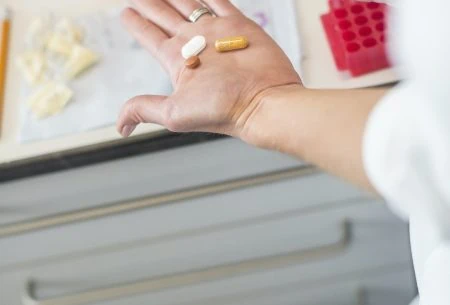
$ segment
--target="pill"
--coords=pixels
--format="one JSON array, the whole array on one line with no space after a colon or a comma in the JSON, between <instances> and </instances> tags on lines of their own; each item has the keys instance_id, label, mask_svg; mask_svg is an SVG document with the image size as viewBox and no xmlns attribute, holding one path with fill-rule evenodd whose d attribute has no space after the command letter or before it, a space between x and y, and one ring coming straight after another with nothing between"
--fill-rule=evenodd
<instances>
[{"instance_id":1,"label":"pill","mask_svg":"<svg viewBox=\"0 0 450 305\"><path fill-rule=\"evenodd\" d=\"M236 37L231 37L220 39L215 41L215 47L218 52L224 52L236 50L244 49L248 47L249 43L248 39L244 36L238 36Z\"/></svg>"},{"instance_id":2,"label":"pill","mask_svg":"<svg viewBox=\"0 0 450 305\"><path fill-rule=\"evenodd\" d=\"M200 58L197 56L193 56L189 58L185 61L185 66L190 69L196 69L201 63Z\"/></svg>"},{"instance_id":3,"label":"pill","mask_svg":"<svg viewBox=\"0 0 450 305\"><path fill-rule=\"evenodd\" d=\"M203 36L195 36L187 43L182 47L182 54L183 58L187 59L193 56L199 55L206 47L206 38Z\"/></svg>"}]
</instances>

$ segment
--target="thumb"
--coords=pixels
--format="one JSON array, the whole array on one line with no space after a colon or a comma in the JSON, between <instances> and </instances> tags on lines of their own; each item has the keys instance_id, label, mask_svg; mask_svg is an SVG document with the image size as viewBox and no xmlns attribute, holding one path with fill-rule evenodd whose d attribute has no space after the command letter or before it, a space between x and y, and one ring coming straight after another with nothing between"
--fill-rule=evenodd
<instances>
[{"instance_id":1,"label":"thumb","mask_svg":"<svg viewBox=\"0 0 450 305\"><path fill-rule=\"evenodd\" d=\"M137 126L141 123L152 123L162 125L164 125L164 121L166 116L167 103L165 101L169 98L166 96L160 96L144 95L142 96L138 96L131 99L125 104L119 116L117 123L117 130L125 138L130 136Z\"/></svg>"}]
</instances>

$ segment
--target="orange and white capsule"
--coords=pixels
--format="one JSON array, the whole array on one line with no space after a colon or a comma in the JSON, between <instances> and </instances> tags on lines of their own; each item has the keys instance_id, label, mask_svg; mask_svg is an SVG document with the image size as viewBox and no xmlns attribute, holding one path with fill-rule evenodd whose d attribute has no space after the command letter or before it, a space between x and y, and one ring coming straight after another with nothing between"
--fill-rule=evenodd
<instances>
[{"instance_id":1,"label":"orange and white capsule","mask_svg":"<svg viewBox=\"0 0 450 305\"><path fill-rule=\"evenodd\" d=\"M237 36L235 37L231 37L220 39L215 41L215 47L218 52L225 52L243 49L247 48L249 46L249 42L246 36Z\"/></svg>"}]
</instances>

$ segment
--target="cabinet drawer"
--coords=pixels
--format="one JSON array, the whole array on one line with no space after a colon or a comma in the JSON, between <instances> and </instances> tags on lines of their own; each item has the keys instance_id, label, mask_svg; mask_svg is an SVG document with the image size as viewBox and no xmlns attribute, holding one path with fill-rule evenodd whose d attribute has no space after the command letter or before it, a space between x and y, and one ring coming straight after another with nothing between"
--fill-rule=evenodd
<instances>
[{"instance_id":1,"label":"cabinet drawer","mask_svg":"<svg viewBox=\"0 0 450 305\"><path fill-rule=\"evenodd\" d=\"M223 226L231 226L268 217L293 213L301 213L310 209L318 209L356 200L360 197L360 193L339 180L323 174L316 174L238 190L226 193L218 193L214 195L149 208L131 212L127 212L127 204L121 205L121 213L112 217L105 217L88 221L83 221L79 214L56 216L61 221L60 226L18 235L0 238L0 248L6 250L0 252L0 271L6 267L38 260L53 259L67 255L76 255L80 252L92 251L114 246L123 243L135 242L144 239L164 239L182 234L187 235L200 231L214 230ZM64 225L63 223L72 216L80 222ZM37 221L47 223L48 219L41 219ZM394 218L386 213L386 217ZM94 214L100 211L95 209Z\"/></svg>"},{"instance_id":2,"label":"cabinet drawer","mask_svg":"<svg viewBox=\"0 0 450 305\"><path fill-rule=\"evenodd\" d=\"M278 284L288 281L297 281L310 284L354 273L362 273L381 268L391 269L400 266L406 269L410 264L407 228L392 220L385 208L377 202L357 202L323 210L304 213L286 213L240 224L198 231L193 234L129 243L107 253L93 253L62 259L58 262L43 263L5 272L0 277L0 287L8 287L11 275L18 280L7 291L19 291L29 284L34 288L33 297L40 299L49 299L48 304L79 304L79 302L71 303L73 299L80 300L85 304L105 302L115 298L131 297L147 293L152 300L160 296L169 299L156 304L172 304L179 288L183 291L210 283L232 283L236 281L247 286L267 281L272 283L275 279ZM351 225L342 226L346 222ZM81 297L76 293L81 291Z\"/></svg>"},{"instance_id":3,"label":"cabinet drawer","mask_svg":"<svg viewBox=\"0 0 450 305\"><path fill-rule=\"evenodd\" d=\"M400 267L389 270L372 270L363 274L348 274L326 281L311 283L307 283L281 277L277 272L271 272L272 280L265 279L254 282L246 282L233 279L173 290L150 295L141 295L128 298L108 301L101 304L108 305L139 305L143 304L174 305L207 305L211 304L220 305L290 305L294 304L319 305L407 305L417 295L414 280L413 269ZM20 298L16 298L17 303L8 303L12 305L51 305L49 300L37 300L30 298L26 291L22 291L23 295L21 304ZM69 305L69 303L61 302L57 305ZM74 299L72 305L78 302ZM99 303L86 303L94 305Z\"/></svg>"},{"instance_id":4,"label":"cabinet drawer","mask_svg":"<svg viewBox=\"0 0 450 305\"><path fill-rule=\"evenodd\" d=\"M45 216L101 206L101 205L154 195L197 186L211 184L303 165L298 161L281 154L256 149L236 140L227 139L204 144L197 145L111 162L96 165L23 180L0 185L0 225L8 224Z\"/></svg>"}]
</instances>

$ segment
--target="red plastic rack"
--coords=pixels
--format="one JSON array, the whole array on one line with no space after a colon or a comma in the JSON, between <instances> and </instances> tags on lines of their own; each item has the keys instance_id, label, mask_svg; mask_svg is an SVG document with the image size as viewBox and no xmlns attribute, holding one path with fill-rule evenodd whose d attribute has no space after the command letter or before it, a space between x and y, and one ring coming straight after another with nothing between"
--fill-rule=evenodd
<instances>
[{"instance_id":1,"label":"red plastic rack","mask_svg":"<svg viewBox=\"0 0 450 305\"><path fill-rule=\"evenodd\" d=\"M390 67L392 67L387 54L386 41L386 18L388 5L374 2L365 2L353 0L329 0L330 12L322 16L321 18L336 65L339 71L349 71L352 76L356 77Z\"/></svg>"}]
</instances>

